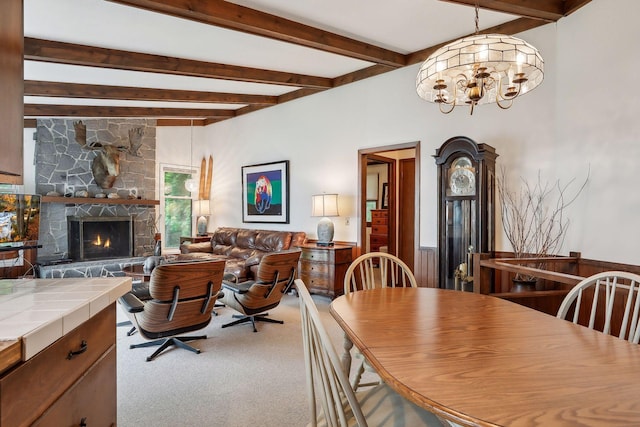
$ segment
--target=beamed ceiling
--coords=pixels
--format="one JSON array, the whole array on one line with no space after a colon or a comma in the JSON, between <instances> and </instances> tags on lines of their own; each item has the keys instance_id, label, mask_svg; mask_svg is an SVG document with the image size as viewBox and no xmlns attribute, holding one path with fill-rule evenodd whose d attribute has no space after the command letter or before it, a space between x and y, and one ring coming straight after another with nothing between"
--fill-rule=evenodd
<instances>
[{"instance_id":1,"label":"beamed ceiling","mask_svg":"<svg viewBox=\"0 0 640 427\"><path fill-rule=\"evenodd\" d=\"M437 48L460 37L473 33L476 0L311 0L301 1L279 0L75 0L24 0L25 120L40 117L156 117L161 125L210 124L297 99L422 62ZM514 34L554 22L587 4L591 0L478 0L480 11L480 33Z\"/></svg>"}]
</instances>

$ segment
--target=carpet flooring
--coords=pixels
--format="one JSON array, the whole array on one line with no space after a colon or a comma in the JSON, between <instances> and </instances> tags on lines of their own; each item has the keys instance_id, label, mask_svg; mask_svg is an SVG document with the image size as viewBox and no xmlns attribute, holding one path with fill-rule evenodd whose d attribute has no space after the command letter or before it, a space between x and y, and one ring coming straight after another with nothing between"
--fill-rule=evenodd
<instances>
[{"instance_id":1,"label":"carpet flooring","mask_svg":"<svg viewBox=\"0 0 640 427\"><path fill-rule=\"evenodd\" d=\"M154 347L129 349L129 344L144 342L139 334L127 336L127 327L117 327L117 342L118 426L157 426L298 427L307 425L309 417L298 298L294 295L285 295L279 306L269 312L271 317L285 321L284 325L258 322L256 334L248 323L222 329L221 324L231 321L235 311L229 308L215 309L219 313L205 329L195 332L196 335L206 334L208 339L191 342L203 352L197 354L181 349L170 349L158 356L154 361L146 362L146 357L154 351ZM328 312L330 301L327 297L313 296L338 354L342 351L342 331ZM121 308L116 306L118 321L127 320Z\"/></svg>"}]
</instances>

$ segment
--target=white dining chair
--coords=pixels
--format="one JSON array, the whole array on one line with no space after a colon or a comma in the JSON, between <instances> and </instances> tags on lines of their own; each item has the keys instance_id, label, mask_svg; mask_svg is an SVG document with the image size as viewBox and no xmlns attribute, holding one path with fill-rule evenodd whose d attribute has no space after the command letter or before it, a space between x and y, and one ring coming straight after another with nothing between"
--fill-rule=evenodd
<instances>
[{"instance_id":1,"label":"white dining chair","mask_svg":"<svg viewBox=\"0 0 640 427\"><path fill-rule=\"evenodd\" d=\"M307 391L310 405L311 419L310 426L346 427L356 425L362 427L372 426L379 427L400 427L441 426L445 425L435 414L424 409L405 399L384 383L357 393L351 388L347 374L343 370L340 360L320 318L317 308L303 280L297 279L295 283L300 299L301 322L307 382Z\"/></svg>"},{"instance_id":2,"label":"white dining chair","mask_svg":"<svg viewBox=\"0 0 640 427\"><path fill-rule=\"evenodd\" d=\"M560 306L557 314L558 318L566 319L568 314L573 311L571 322L581 324L591 329L596 329L606 334L616 335L621 339L625 339L636 344L640 341L640 327L638 319L640 314L640 275L621 271L610 271L595 274L579 282L566 296Z\"/></svg>"},{"instance_id":3,"label":"white dining chair","mask_svg":"<svg viewBox=\"0 0 640 427\"><path fill-rule=\"evenodd\" d=\"M345 274L344 285L344 293L347 294L354 291L365 289L371 289L384 286L395 287L417 287L417 282L410 268L400 259L392 254L381 252L371 252L362 255L355 259L350 265Z\"/></svg>"},{"instance_id":4,"label":"white dining chair","mask_svg":"<svg viewBox=\"0 0 640 427\"><path fill-rule=\"evenodd\" d=\"M360 290L377 288L385 286L392 287L417 287L417 282L414 275L408 266L399 258L391 254L384 252L370 252L360 256L353 261L345 273L344 286L344 295ZM358 390L359 388L378 384L380 380L364 383L360 382L365 371L375 374L375 371L366 360L362 354L356 349L354 351L355 357L361 359L361 361L355 373L352 383L354 390Z\"/></svg>"}]
</instances>

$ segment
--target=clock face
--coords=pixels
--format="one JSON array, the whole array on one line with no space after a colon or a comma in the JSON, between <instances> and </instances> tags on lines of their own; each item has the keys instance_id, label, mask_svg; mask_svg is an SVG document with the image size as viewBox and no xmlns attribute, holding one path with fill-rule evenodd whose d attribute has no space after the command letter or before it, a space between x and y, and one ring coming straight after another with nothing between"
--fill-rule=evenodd
<instances>
[{"instance_id":1,"label":"clock face","mask_svg":"<svg viewBox=\"0 0 640 427\"><path fill-rule=\"evenodd\" d=\"M457 168L451 173L450 180L450 187L452 194L457 195L471 195L475 194L475 176L474 172L470 169L464 168Z\"/></svg>"}]
</instances>

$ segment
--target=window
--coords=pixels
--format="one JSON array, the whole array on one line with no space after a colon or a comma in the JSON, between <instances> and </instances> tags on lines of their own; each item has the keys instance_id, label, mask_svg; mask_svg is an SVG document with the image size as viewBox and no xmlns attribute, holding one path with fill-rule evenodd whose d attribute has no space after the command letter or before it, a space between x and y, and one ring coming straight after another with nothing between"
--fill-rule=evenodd
<instances>
[{"instance_id":1,"label":"window","mask_svg":"<svg viewBox=\"0 0 640 427\"><path fill-rule=\"evenodd\" d=\"M160 205L162 214L160 224L163 224L162 241L163 239L163 249L179 249L180 236L191 236L193 228L192 221L192 202L191 193L185 187L185 181L192 177L193 170L189 168L165 165L161 165L161 171L160 188L162 188Z\"/></svg>"}]
</instances>

